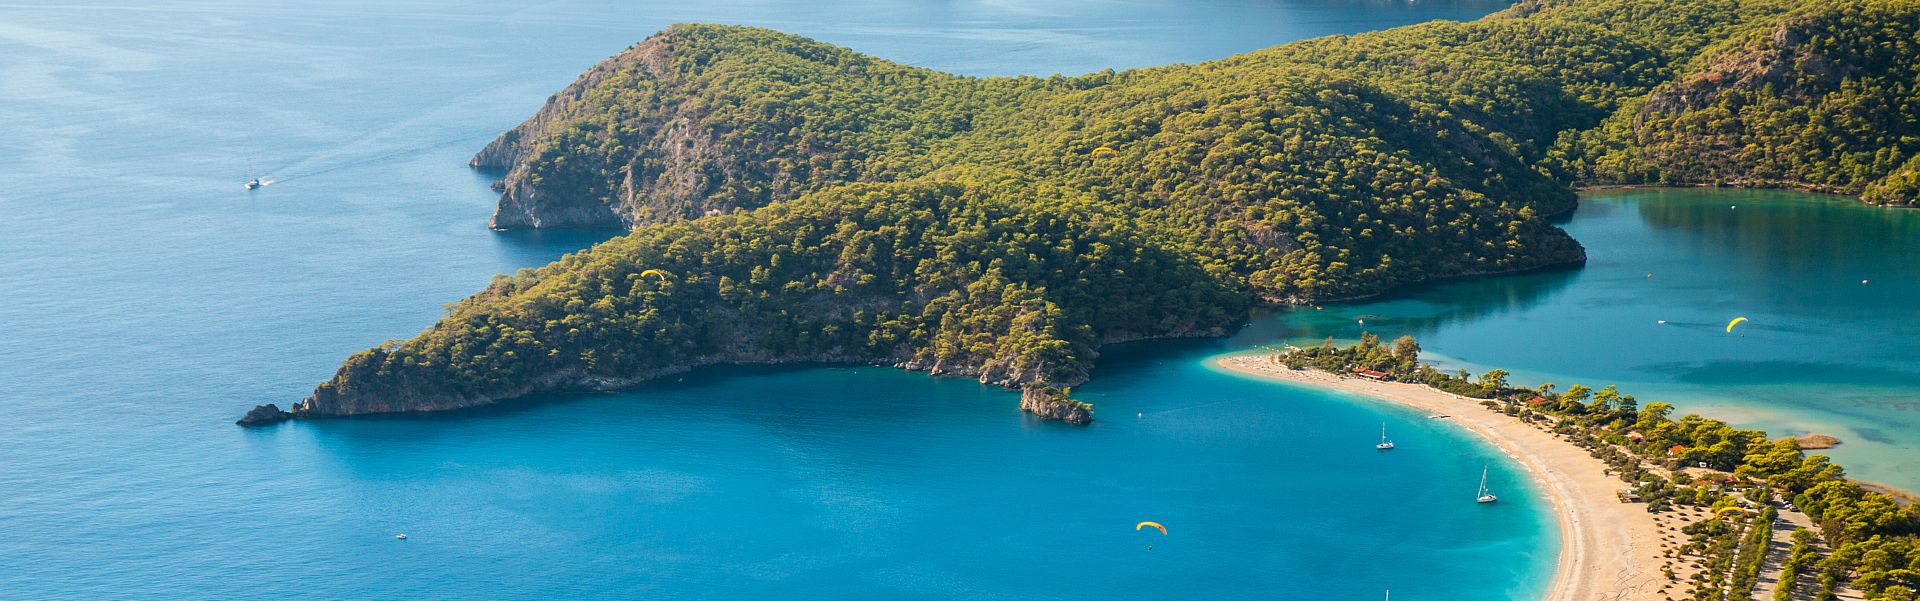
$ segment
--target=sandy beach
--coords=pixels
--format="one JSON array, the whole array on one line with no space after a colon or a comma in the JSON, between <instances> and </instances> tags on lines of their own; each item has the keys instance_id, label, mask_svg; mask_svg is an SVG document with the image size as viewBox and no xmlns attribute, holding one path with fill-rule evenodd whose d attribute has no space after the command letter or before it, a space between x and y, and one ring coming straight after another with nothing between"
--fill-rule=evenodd
<instances>
[{"instance_id":1,"label":"sandy beach","mask_svg":"<svg viewBox=\"0 0 1920 601\"><path fill-rule=\"evenodd\" d=\"M1667 591L1668 581L1659 568L1674 562L1662 556L1663 539L1671 541L1677 526L1648 513L1644 504L1619 502L1615 493L1627 485L1605 472L1607 466L1581 448L1542 429L1480 406L1480 400L1457 396L1417 384L1382 382L1309 370L1292 370L1274 363L1264 354L1224 356L1215 360L1217 366L1239 373L1356 393L1384 401L1415 408L1469 430L1492 443L1525 467L1548 495L1557 518L1562 538L1558 569L1544 599L1551 601L1636 600L1663 600L1682 586L1677 582Z\"/></svg>"}]
</instances>

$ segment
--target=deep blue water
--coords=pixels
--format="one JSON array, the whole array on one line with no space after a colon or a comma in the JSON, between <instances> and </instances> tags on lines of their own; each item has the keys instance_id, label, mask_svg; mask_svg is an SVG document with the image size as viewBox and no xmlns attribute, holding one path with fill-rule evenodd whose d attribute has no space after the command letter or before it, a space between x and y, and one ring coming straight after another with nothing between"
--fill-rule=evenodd
<instances>
[{"instance_id":1,"label":"deep blue water","mask_svg":"<svg viewBox=\"0 0 1920 601\"><path fill-rule=\"evenodd\" d=\"M0 242L0 598L1086 598L1371 599L1390 586L1406 599L1521 599L1544 586L1555 546L1548 513L1511 464L1462 434L1374 404L1210 372L1201 359L1257 340L1117 348L1082 395L1098 404L1104 421L1080 429L1019 416L1011 392L884 369L715 370L617 395L554 399L457 415L320 421L247 431L230 423L251 404L297 400L351 352L419 330L493 274L544 263L609 234L493 233L483 227L494 196L463 163L488 138L520 121L587 66L677 19L754 23L824 38L884 57L973 74L1052 73L1203 60L1302 37L1482 14L1490 4L1296 1L1192 2L899 2L214 3L125 5L9 4L0 8L0 208L10 220ZM1490 464L1503 504L1484 508L1469 501L1480 465ZM1402 448L1382 455L1370 447L1383 420ZM238 187L250 167L278 183L250 194ZM1168 524L1167 537L1130 530L1144 518Z\"/></svg>"}]
</instances>

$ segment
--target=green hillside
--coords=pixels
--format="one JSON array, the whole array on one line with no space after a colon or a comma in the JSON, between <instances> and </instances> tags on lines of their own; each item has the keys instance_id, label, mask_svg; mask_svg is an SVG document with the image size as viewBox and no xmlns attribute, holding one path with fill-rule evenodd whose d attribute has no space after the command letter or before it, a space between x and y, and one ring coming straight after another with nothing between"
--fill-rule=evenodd
<instances>
[{"instance_id":1,"label":"green hillside","mask_svg":"<svg viewBox=\"0 0 1920 601\"><path fill-rule=\"evenodd\" d=\"M1526 3L1474 23L1443 22L1290 44L1212 62L1071 77L968 78L908 67L767 29L679 24L600 64L474 158L475 165L507 172L496 227L632 227L632 233L539 269L499 279L420 336L355 355L295 413L310 416L467 407L543 391L618 388L669 372L715 363L816 361L886 363L1010 386L1083 382L1104 341L1223 333L1258 302L1310 302L1375 294L1414 282L1580 263L1583 249L1544 218L1573 208L1573 184L1650 182L1809 185L1863 193L1876 202L1911 203L1915 188L1914 3L1565 0Z\"/></svg>"}]
</instances>

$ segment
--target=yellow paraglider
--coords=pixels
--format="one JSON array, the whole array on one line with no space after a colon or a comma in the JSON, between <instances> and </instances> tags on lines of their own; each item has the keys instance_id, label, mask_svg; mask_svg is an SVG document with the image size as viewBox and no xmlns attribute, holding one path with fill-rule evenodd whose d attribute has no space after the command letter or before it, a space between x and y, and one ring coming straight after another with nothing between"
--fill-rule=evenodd
<instances>
[{"instance_id":1,"label":"yellow paraglider","mask_svg":"<svg viewBox=\"0 0 1920 601\"><path fill-rule=\"evenodd\" d=\"M661 281L665 281L668 276L667 272L657 269L648 269L641 272L639 275L643 276L653 276L658 277Z\"/></svg>"},{"instance_id":2,"label":"yellow paraglider","mask_svg":"<svg viewBox=\"0 0 1920 601\"><path fill-rule=\"evenodd\" d=\"M1157 522L1149 521L1143 521L1136 525L1136 532L1147 527L1152 527L1158 529L1164 535L1168 534L1166 528Z\"/></svg>"},{"instance_id":3,"label":"yellow paraglider","mask_svg":"<svg viewBox=\"0 0 1920 601\"><path fill-rule=\"evenodd\" d=\"M1106 146L1100 146L1092 151L1091 155L1095 157L1115 156L1118 154L1116 150Z\"/></svg>"},{"instance_id":4,"label":"yellow paraglider","mask_svg":"<svg viewBox=\"0 0 1920 601\"><path fill-rule=\"evenodd\" d=\"M1751 513L1750 511L1744 508L1740 507L1729 506L1721 509L1715 513L1715 517L1718 518L1724 516L1727 512Z\"/></svg>"},{"instance_id":5,"label":"yellow paraglider","mask_svg":"<svg viewBox=\"0 0 1920 601\"><path fill-rule=\"evenodd\" d=\"M1728 323L1726 327L1726 332L1731 333L1736 325L1749 319L1745 317L1737 317Z\"/></svg>"}]
</instances>

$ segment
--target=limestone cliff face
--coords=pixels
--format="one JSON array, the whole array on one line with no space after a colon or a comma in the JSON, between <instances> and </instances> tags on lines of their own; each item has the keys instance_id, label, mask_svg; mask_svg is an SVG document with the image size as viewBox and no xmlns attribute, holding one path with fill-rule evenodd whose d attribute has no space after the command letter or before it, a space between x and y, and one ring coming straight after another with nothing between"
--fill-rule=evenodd
<instances>
[{"instance_id":1,"label":"limestone cliff face","mask_svg":"<svg viewBox=\"0 0 1920 601\"><path fill-rule=\"evenodd\" d=\"M852 153L848 139L928 129L906 110L908 101L852 92L833 96L831 107L814 105L822 95L867 88L878 82L903 78L954 77L876 60L844 49L776 32L678 24L594 66L565 89L551 97L535 115L490 143L470 160L473 167L504 172L502 195L490 223L494 229L553 228L622 228L720 214L789 199L827 183L862 180L864 157ZM840 128L824 134L819 122L833 120Z\"/></svg>"},{"instance_id":2,"label":"limestone cliff face","mask_svg":"<svg viewBox=\"0 0 1920 601\"><path fill-rule=\"evenodd\" d=\"M692 194L702 159L713 159L710 140L700 139L688 114L640 115L625 123L608 122L613 117L600 102L608 89L631 85L634 80L668 83L674 78L666 56L670 42L662 34L634 46L592 67L564 90L550 97L536 114L487 145L469 163L476 168L506 172L501 197L489 224L493 229L585 229L630 228L639 219L641 199L670 204L684 201ZM582 173L551 164L564 137L585 138L602 148L621 136L620 125L639 129L625 135L642 143L626 156L606 158L624 162L616 172ZM642 164L649 156L664 159L656 177L647 178ZM633 178L637 170L644 175L639 181ZM553 175L573 175L550 180ZM600 193L581 193L583 188Z\"/></svg>"},{"instance_id":3,"label":"limestone cliff face","mask_svg":"<svg viewBox=\"0 0 1920 601\"><path fill-rule=\"evenodd\" d=\"M1814 23L1807 16L1784 19L1763 38L1718 54L1702 69L1672 84L1656 89L1649 97L1644 110L1649 113L1675 113L1706 108L1721 96L1731 93L1753 92L1770 88L1777 92L1804 102L1833 91L1859 67L1855 62L1836 57L1820 45L1810 44L1808 39L1818 34L1812 30Z\"/></svg>"},{"instance_id":4,"label":"limestone cliff face","mask_svg":"<svg viewBox=\"0 0 1920 601\"><path fill-rule=\"evenodd\" d=\"M1031 385L1076 385L1087 381L1087 371L1097 354L1078 365L1060 366L1042 361L1035 361L1014 357L997 357L976 364L964 361L943 361L926 358L924 353L918 358L892 363L895 367L915 371L925 371L931 375L972 378L985 385L1016 389Z\"/></svg>"}]
</instances>

